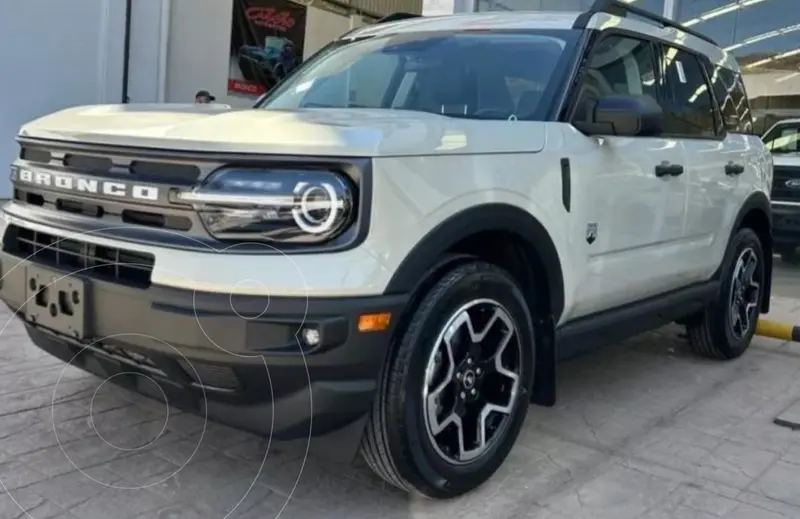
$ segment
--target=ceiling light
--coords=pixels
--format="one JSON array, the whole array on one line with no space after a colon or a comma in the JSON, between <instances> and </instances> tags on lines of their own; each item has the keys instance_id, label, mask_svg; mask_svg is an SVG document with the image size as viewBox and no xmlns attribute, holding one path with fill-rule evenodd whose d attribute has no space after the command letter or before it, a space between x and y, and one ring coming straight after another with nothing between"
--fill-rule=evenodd
<instances>
[{"instance_id":1,"label":"ceiling light","mask_svg":"<svg viewBox=\"0 0 800 519\"><path fill-rule=\"evenodd\" d=\"M772 38L785 35L800 30L800 24L796 24L779 29L763 33L743 40L730 46L724 48L725 51L732 51L743 47L749 45Z\"/></svg>"},{"instance_id":2,"label":"ceiling light","mask_svg":"<svg viewBox=\"0 0 800 519\"><path fill-rule=\"evenodd\" d=\"M800 76L800 72L794 72L781 77L780 76L777 80L776 78L776 83L781 83L788 80L798 76L799 74Z\"/></svg>"},{"instance_id":3,"label":"ceiling light","mask_svg":"<svg viewBox=\"0 0 800 519\"><path fill-rule=\"evenodd\" d=\"M767 58L749 64L744 67L744 68L748 69L753 68L769 63L773 61L773 58Z\"/></svg>"},{"instance_id":4,"label":"ceiling light","mask_svg":"<svg viewBox=\"0 0 800 519\"><path fill-rule=\"evenodd\" d=\"M686 26L691 26L723 15L735 11L763 2L764 0L745 0L738 3L733 3L707 11L695 18L682 22Z\"/></svg>"}]
</instances>

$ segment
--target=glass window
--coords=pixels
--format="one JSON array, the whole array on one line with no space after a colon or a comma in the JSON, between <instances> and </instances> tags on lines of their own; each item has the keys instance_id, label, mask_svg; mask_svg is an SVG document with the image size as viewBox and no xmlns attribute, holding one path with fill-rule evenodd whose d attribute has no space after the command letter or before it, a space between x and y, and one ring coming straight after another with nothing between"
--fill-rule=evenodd
<instances>
[{"instance_id":1,"label":"glass window","mask_svg":"<svg viewBox=\"0 0 800 519\"><path fill-rule=\"evenodd\" d=\"M713 71L709 74L715 96L720 106L724 125L728 132L753 134L753 127L749 104L743 82L740 74L731 70L717 66L712 66Z\"/></svg>"},{"instance_id":2,"label":"glass window","mask_svg":"<svg viewBox=\"0 0 800 519\"><path fill-rule=\"evenodd\" d=\"M587 120L592 105L599 97L616 94L649 95L657 99L657 91L655 71L655 63L652 45L644 41L622 36L611 36L600 41L592 53L590 63L585 71L582 85L577 98L576 111L572 119L579 120Z\"/></svg>"},{"instance_id":3,"label":"glass window","mask_svg":"<svg viewBox=\"0 0 800 519\"><path fill-rule=\"evenodd\" d=\"M671 47L664 46L663 67L665 74L665 94L663 102L665 113L665 124L664 129L667 134L686 136L709 137L716 135L716 108L709 90L707 81L699 61L694 55Z\"/></svg>"},{"instance_id":4,"label":"glass window","mask_svg":"<svg viewBox=\"0 0 800 519\"><path fill-rule=\"evenodd\" d=\"M773 153L795 153L800 152L800 136L799 132L800 128L800 122L788 122L786 123L777 125L772 128L764 135L763 140L767 148Z\"/></svg>"},{"instance_id":5,"label":"glass window","mask_svg":"<svg viewBox=\"0 0 800 519\"><path fill-rule=\"evenodd\" d=\"M260 102L258 107L272 109L323 108L378 108L422 111L456 117L487 119L542 119L552 104L543 99L551 82L558 76L555 72L559 64L572 60L580 30L542 30L535 33L472 33L440 34L420 33L368 38L351 42L344 41L304 64L300 69Z\"/></svg>"}]
</instances>

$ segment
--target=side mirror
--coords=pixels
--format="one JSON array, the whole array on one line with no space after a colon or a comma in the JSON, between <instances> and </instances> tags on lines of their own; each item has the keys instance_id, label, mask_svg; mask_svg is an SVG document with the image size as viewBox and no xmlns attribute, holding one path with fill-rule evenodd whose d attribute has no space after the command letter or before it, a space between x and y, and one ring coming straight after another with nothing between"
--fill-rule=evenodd
<instances>
[{"instance_id":1,"label":"side mirror","mask_svg":"<svg viewBox=\"0 0 800 519\"><path fill-rule=\"evenodd\" d=\"M588 121L576 121L572 123L578 130L588 135L656 136L662 133L664 116L662 108L654 98L648 95L609 95L600 98L593 102L591 106L587 107Z\"/></svg>"}]
</instances>

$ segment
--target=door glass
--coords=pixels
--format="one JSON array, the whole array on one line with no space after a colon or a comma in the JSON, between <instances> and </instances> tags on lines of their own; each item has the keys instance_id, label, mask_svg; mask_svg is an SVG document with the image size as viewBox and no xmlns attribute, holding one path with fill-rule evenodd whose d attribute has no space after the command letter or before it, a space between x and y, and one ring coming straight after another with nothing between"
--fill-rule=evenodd
<instances>
[{"instance_id":1,"label":"door glass","mask_svg":"<svg viewBox=\"0 0 800 519\"><path fill-rule=\"evenodd\" d=\"M685 137L712 137L717 134L715 114L716 110L703 70L697 58L692 54L670 47L665 47L663 68L665 72L666 94L664 102L665 114L665 133Z\"/></svg>"},{"instance_id":2,"label":"door glass","mask_svg":"<svg viewBox=\"0 0 800 519\"><path fill-rule=\"evenodd\" d=\"M578 95L574 120L587 120L592 105L600 97L613 94L634 95L646 94L657 100L657 92L653 48L648 42L623 36L611 36L601 41L593 51Z\"/></svg>"}]
</instances>

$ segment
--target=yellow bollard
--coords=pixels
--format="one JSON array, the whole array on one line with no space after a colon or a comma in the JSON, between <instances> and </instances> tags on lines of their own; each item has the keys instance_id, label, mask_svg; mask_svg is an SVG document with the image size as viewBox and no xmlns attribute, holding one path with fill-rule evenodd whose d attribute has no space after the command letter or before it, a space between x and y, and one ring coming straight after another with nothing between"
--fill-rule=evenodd
<instances>
[{"instance_id":1,"label":"yellow bollard","mask_svg":"<svg viewBox=\"0 0 800 519\"><path fill-rule=\"evenodd\" d=\"M756 330L756 335L789 341L800 342L800 326L796 326L788 323L759 319Z\"/></svg>"}]
</instances>

